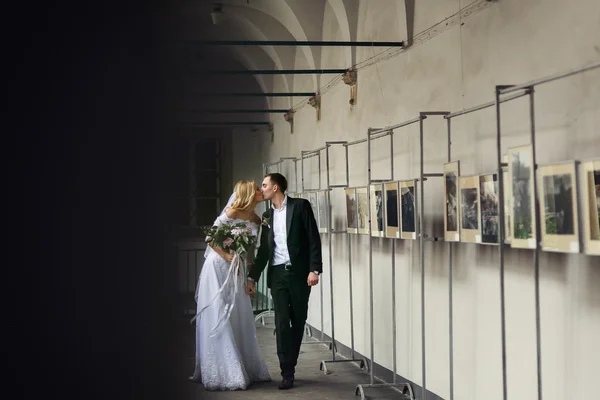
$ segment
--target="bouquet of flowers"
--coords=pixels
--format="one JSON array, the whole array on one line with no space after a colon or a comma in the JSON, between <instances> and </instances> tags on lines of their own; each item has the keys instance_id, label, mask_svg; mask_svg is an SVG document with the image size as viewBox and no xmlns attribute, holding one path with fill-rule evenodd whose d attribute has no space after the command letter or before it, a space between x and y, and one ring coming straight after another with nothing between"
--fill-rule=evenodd
<instances>
[{"instance_id":1,"label":"bouquet of flowers","mask_svg":"<svg viewBox=\"0 0 600 400\"><path fill-rule=\"evenodd\" d=\"M256 244L257 240L256 236L252 235L252 228L245 223L241 222L231 224L225 224L218 226L204 227L204 232L206 235L206 242L209 243L226 251L233 251L239 255L246 252L249 247Z\"/></svg>"}]
</instances>

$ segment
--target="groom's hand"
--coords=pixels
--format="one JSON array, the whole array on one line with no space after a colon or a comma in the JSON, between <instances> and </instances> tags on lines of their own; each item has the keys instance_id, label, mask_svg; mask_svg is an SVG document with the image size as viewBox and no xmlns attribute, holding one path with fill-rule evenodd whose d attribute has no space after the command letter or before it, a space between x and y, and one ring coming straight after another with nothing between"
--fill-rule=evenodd
<instances>
[{"instance_id":1,"label":"groom's hand","mask_svg":"<svg viewBox=\"0 0 600 400\"><path fill-rule=\"evenodd\" d=\"M313 272L310 272L308 276L307 281L308 286L314 286L318 284L319 280L319 276Z\"/></svg>"},{"instance_id":2,"label":"groom's hand","mask_svg":"<svg viewBox=\"0 0 600 400\"><path fill-rule=\"evenodd\" d=\"M256 290L255 282L251 280L248 279L246 282L246 292L249 296L254 297Z\"/></svg>"}]
</instances>

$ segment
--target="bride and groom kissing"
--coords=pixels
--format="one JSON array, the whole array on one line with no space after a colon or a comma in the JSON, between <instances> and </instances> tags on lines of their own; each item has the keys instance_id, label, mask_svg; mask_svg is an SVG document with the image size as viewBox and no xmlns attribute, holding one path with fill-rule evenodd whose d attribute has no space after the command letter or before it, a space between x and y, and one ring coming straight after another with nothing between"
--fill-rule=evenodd
<instances>
[{"instance_id":1,"label":"bride and groom kissing","mask_svg":"<svg viewBox=\"0 0 600 400\"><path fill-rule=\"evenodd\" d=\"M282 390L291 389L294 385L295 369L303 337L311 287L317 285L322 268L321 240L310 203L306 200L293 198L286 195L287 179L279 173L266 174L260 188L254 181L239 181L227 205L214 222L216 226L244 221L256 237L260 231L259 247L255 257L253 248L248 249L245 260L249 271L248 276L233 272L233 255L209 242L196 291L197 312L196 321L196 363L194 375L190 379L194 381L201 381L207 390L245 390L251 383L271 380L266 364L260 352L250 297L256 294L256 283L267 265L267 286L271 291L274 307L277 350L282 378L278 388ZM255 214L255 206L262 200L270 200L273 206L263 213L262 219Z\"/></svg>"}]
</instances>

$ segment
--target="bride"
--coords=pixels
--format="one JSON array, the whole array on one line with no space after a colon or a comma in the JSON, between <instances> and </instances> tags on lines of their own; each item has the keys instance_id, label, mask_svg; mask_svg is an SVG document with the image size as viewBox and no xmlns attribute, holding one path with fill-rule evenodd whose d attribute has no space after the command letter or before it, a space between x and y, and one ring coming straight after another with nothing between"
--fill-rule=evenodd
<instances>
[{"instance_id":1,"label":"bride","mask_svg":"<svg viewBox=\"0 0 600 400\"><path fill-rule=\"evenodd\" d=\"M196 291L197 313L196 318L196 358L195 371L190 380L201 381L207 390L229 390L246 389L252 382L267 381L271 380L267 367L261 355L256 335L256 328L250 298L245 291L246 270L237 271L237 262L232 263L234 255L210 243L205 254L205 260L200 276ZM254 181L238 181L225 209L214 222L215 226L240 222L245 222L255 236L261 223L254 210L257 203L263 200L262 193ZM246 263L251 264L254 259L254 248L249 248L246 257Z\"/></svg>"}]
</instances>

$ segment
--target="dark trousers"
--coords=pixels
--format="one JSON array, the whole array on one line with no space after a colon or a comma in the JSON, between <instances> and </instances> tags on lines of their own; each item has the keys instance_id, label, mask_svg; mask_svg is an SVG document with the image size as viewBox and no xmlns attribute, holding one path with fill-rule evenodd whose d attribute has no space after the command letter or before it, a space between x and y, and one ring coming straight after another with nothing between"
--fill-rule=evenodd
<instances>
[{"instance_id":1,"label":"dark trousers","mask_svg":"<svg viewBox=\"0 0 600 400\"><path fill-rule=\"evenodd\" d=\"M305 322L307 318L308 302L311 288L307 284L306 280L294 275L293 266L287 271L283 266L273 267L272 273L271 292L274 304L276 334L277 352L280 363L281 375L285 377L293 377L303 337Z\"/></svg>"}]
</instances>

